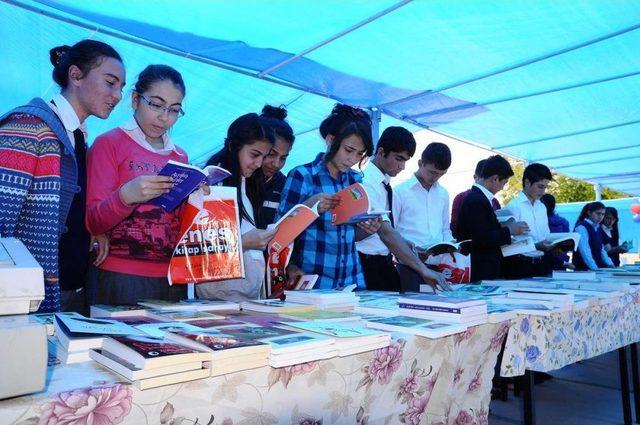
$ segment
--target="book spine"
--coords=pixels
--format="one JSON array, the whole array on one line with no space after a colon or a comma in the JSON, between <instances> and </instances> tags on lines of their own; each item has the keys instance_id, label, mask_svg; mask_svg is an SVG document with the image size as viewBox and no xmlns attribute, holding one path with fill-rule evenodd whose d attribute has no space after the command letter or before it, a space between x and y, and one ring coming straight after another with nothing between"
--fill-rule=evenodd
<instances>
[{"instance_id":1,"label":"book spine","mask_svg":"<svg viewBox=\"0 0 640 425\"><path fill-rule=\"evenodd\" d=\"M409 309L425 311L440 312L446 313L461 314L463 313L462 309L458 308L452 308L436 306L432 306L420 305L404 303L399 303L399 307L402 309Z\"/></svg>"}]
</instances>

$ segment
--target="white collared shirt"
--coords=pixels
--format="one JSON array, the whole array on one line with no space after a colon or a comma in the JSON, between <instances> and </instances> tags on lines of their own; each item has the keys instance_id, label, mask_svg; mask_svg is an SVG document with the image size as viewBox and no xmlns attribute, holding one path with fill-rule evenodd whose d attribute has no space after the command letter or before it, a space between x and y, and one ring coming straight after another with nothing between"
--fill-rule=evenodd
<instances>
[{"instance_id":1,"label":"white collared shirt","mask_svg":"<svg viewBox=\"0 0 640 425\"><path fill-rule=\"evenodd\" d=\"M484 195L485 195L491 204L492 201L495 197L495 195L482 185L477 183L474 183L473 186L481 190Z\"/></svg>"},{"instance_id":2,"label":"white collared shirt","mask_svg":"<svg viewBox=\"0 0 640 425\"><path fill-rule=\"evenodd\" d=\"M390 180L390 176L383 174L379 168L372 161L365 170L362 183L367 193L372 210L381 211L390 210L388 203L387 194L384 184L388 184ZM360 241L356 242L356 249L360 252L370 255L389 255L389 250L376 233ZM382 215L382 220L386 221L390 221L388 215Z\"/></svg>"},{"instance_id":3,"label":"white collared shirt","mask_svg":"<svg viewBox=\"0 0 640 425\"><path fill-rule=\"evenodd\" d=\"M54 113L59 117L66 131L72 145L75 149L75 140L73 132L79 128L80 128L84 135L86 141L88 137L86 126L82 122L81 124L78 115L66 98L61 94L56 94L49 103L49 105Z\"/></svg>"},{"instance_id":4,"label":"white collared shirt","mask_svg":"<svg viewBox=\"0 0 640 425\"><path fill-rule=\"evenodd\" d=\"M545 205L539 200L535 200L533 205L524 192L521 192L518 196L511 201L505 208L512 212L516 222L521 221L526 222L530 230L530 235L536 244L548 238L551 233L549 229L547 211Z\"/></svg>"},{"instance_id":5,"label":"white collared shirt","mask_svg":"<svg viewBox=\"0 0 640 425\"><path fill-rule=\"evenodd\" d=\"M129 118L124 124L119 127L126 133L140 146L149 151L162 155L169 155L174 152L182 156L183 154L178 150L169 136L165 133L162 138L165 147L157 149L148 142L144 133L140 128L134 117Z\"/></svg>"},{"instance_id":6,"label":"white collared shirt","mask_svg":"<svg viewBox=\"0 0 640 425\"><path fill-rule=\"evenodd\" d=\"M393 213L395 228L404 238L421 247L438 242L453 240L450 228L450 214L449 195L446 189L437 182L427 191L418 180L414 174L412 177L394 188L393 197Z\"/></svg>"}]
</instances>

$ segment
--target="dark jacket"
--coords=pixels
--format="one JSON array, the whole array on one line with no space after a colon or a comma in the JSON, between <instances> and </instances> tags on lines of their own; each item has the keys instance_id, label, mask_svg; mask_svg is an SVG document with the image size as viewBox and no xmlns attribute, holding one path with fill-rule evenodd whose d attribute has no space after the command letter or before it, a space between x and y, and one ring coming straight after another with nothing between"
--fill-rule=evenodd
<instances>
[{"instance_id":1,"label":"dark jacket","mask_svg":"<svg viewBox=\"0 0 640 425\"><path fill-rule=\"evenodd\" d=\"M511 243L511 238L509 230L501 226L497 219L492 205L480 189L474 186L464 200L459 213L457 227L459 240L471 239L471 242L463 245L463 254L471 254L471 281L478 281L488 279L502 278L502 265L503 257L499 246Z\"/></svg>"}]
</instances>

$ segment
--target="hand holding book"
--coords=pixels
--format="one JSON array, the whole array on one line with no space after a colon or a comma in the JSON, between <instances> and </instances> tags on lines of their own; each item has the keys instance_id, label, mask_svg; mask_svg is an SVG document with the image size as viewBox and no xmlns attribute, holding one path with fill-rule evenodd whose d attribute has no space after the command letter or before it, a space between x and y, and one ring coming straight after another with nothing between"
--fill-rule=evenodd
<instances>
[{"instance_id":1,"label":"hand holding book","mask_svg":"<svg viewBox=\"0 0 640 425\"><path fill-rule=\"evenodd\" d=\"M320 193L315 195L314 195L305 201L305 205L312 209L317 204L316 210L318 214L322 214L334 208L339 205L339 197L335 194Z\"/></svg>"},{"instance_id":2,"label":"hand holding book","mask_svg":"<svg viewBox=\"0 0 640 425\"><path fill-rule=\"evenodd\" d=\"M155 175L145 175L139 176L123 185L120 189L120 197L124 204L130 206L147 202L161 195L169 192L174 186L171 176Z\"/></svg>"},{"instance_id":3,"label":"hand holding book","mask_svg":"<svg viewBox=\"0 0 640 425\"><path fill-rule=\"evenodd\" d=\"M267 230L257 229L253 229L246 233L242 235L242 245L244 249L252 249L261 251L265 250L268 244L276 233L277 228Z\"/></svg>"}]
</instances>

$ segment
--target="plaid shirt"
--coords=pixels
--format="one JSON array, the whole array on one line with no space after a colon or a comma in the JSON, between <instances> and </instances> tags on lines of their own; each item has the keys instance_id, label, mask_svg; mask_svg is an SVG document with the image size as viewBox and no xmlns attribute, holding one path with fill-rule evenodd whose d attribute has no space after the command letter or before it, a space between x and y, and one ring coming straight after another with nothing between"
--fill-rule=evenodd
<instances>
[{"instance_id":1,"label":"plaid shirt","mask_svg":"<svg viewBox=\"0 0 640 425\"><path fill-rule=\"evenodd\" d=\"M356 284L360 287L364 287L364 279L355 244L355 225L346 225L332 226L330 213L326 212L317 219L296 239L290 262L297 265L307 274L318 274L319 278L315 288L331 288L344 285ZM280 218L294 206L304 202L313 195L320 193L335 193L352 184L361 181L361 175L352 170L342 173L338 179L334 179L330 174L323 160L324 154L319 154L313 162L293 168L288 175L282 194L281 202L278 210L276 219Z\"/></svg>"}]
</instances>

